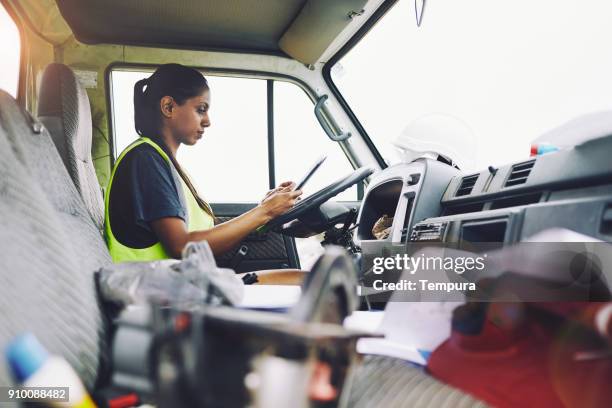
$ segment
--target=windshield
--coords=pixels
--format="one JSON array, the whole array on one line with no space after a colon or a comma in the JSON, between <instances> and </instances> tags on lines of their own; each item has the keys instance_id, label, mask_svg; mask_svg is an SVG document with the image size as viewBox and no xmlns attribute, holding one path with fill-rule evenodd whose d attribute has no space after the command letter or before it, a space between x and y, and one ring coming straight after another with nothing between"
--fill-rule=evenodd
<instances>
[{"instance_id":1,"label":"windshield","mask_svg":"<svg viewBox=\"0 0 612 408\"><path fill-rule=\"evenodd\" d=\"M612 105L612 57L609 40L612 36L612 2L592 0L525 0L503 1L479 0L438 0L427 2L420 28L415 24L415 0L399 0L364 38L331 68L332 80L382 155L390 164L402 159L393 143L401 135L400 144L423 143L422 151L434 150L437 145L449 147L444 154L462 162L462 171L479 170L489 165L501 165L529 158L531 142L541 134L580 115L610 109Z\"/></svg>"}]
</instances>

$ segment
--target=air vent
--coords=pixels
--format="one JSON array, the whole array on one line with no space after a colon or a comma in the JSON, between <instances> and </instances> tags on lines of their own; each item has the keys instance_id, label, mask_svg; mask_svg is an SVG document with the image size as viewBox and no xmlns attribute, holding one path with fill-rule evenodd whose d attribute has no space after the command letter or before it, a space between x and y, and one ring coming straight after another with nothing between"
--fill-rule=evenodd
<instances>
[{"instance_id":1,"label":"air vent","mask_svg":"<svg viewBox=\"0 0 612 408\"><path fill-rule=\"evenodd\" d=\"M509 176L505 184L505 188L506 187L514 186L526 183L528 177L535 162L534 160L526 162L520 163L513 165Z\"/></svg>"},{"instance_id":2,"label":"air vent","mask_svg":"<svg viewBox=\"0 0 612 408\"><path fill-rule=\"evenodd\" d=\"M455 196L457 197L462 196L469 195L471 192L478 178L479 174L468 176L467 176L463 178Z\"/></svg>"}]
</instances>

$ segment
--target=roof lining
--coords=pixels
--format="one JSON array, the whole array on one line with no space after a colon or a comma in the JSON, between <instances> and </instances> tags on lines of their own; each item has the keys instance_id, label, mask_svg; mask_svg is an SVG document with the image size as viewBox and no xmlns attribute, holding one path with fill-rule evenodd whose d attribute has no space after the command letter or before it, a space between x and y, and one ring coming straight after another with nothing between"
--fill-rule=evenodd
<instances>
[{"instance_id":1,"label":"roof lining","mask_svg":"<svg viewBox=\"0 0 612 408\"><path fill-rule=\"evenodd\" d=\"M77 39L86 44L110 44L168 48L240 52L277 55L285 55L278 46L278 41L300 12L308 0L259 0L255 3L251 0L231 0L202 2L194 0L176 0L172 2L151 2L147 0L134 0L127 2L120 0L56 0L60 12Z\"/></svg>"},{"instance_id":2,"label":"roof lining","mask_svg":"<svg viewBox=\"0 0 612 408\"><path fill-rule=\"evenodd\" d=\"M171 3L153 2L146 0L134 0L127 2L120 0L3 0L14 6L19 6L23 19L30 23L35 32L52 44L59 45L73 38L84 44L93 45L102 44L167 49L240 53L291 58L308 65L320 62L323 55L347 27L358 27L364 19L352 19L348 17L349 12L359 12L369 0L284 0L279 4L279 0L259 0L255 3L251 0L224 0L223 4L212 1L176 0ZM263 8L259 15L267 13L266 19L257 22L249 13L253 10ZM238 17L228 12L238 7L245 8ZM265 21L275 22L271 29ZM248 20L248 28L240 25ZM137 17L124 14L129 11ZM181 21L187 21L186 26L181 25ZM148 21L149 14L154 17ZM194 16L192 12L200 13Z\"/></svg>"}]
</instances>

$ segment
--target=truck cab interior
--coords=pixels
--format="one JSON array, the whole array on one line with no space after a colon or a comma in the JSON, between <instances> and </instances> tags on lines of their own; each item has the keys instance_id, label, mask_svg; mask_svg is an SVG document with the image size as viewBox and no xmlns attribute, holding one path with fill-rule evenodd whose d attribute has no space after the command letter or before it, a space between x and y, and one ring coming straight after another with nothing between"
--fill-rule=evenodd
<instances>
[{"instance_id":1,"label":"truck cab interior","mask_svg":"<svg viewBox=\"0 0 612 408\"><path fill-rule=\"evenodd\" d=\"M414 407L455 406L610 406L612 395L606 383L612 375L609 247L612 236L612 83L606 74L612 66L605 40L612 7L600 4L589 8L579 2L492 6L483 0L461 5L421 0L230 0L226 1L0 0L19 34L19 67L14 94L0 91L0 311L0 350L22 332L33 332L52 353L65 357L99 404L136 389L143 400L161 406L381 406ZM183 148L179 158L209 201L220 223L256 207L265 192L287 179L298 179L318 155L328 158L307 185L304 198L294 208L248 236L237 248L216 258L217 265L241 273L269 269L300 268L311 271L294 306L286 314L224 306L191 313L160 308L121 317L99 297L95 272L113 265L104 240L104 195L116 157L136 138L133 121L133 85L163 64L173 62L196 68L207 77L212 91L211 130L197 146ZM583 284L581 296L565 302L520 291L549 279L534 262L514 272L523 279L515 298L496 303L470 298L429 300L422 311L385 290L385 296L371 297L377 259L403 256L430 245L461 251L501 251L535 240L542 242L598 242L597 277ZM358 338L386 335L398 350L406 338L390 335L388 324L420 319L440 304L449 305L442 338L416 362L399 353L357 350ZM354 309L375 317L374 332L341 324ZM439 321L433 317L417 327L423 332L439 333ZM1 364L0 385L15 384L6 364ZM517 289L502 273L490 279ZM168 375L168 361L173 362L177 376ZM189 330L178 325L189 315ZM545 17L551 9L558 11L550 21Z\"/></svg>"}]
</instances>

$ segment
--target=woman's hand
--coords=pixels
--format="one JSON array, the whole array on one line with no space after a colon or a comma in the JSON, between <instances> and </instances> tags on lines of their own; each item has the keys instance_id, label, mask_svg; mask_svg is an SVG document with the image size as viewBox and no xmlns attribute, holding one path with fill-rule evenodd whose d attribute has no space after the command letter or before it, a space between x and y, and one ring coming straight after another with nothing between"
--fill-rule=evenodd
<instances>
[{"instance_id":1,"label":"woman's hand","mask_svg":"<svg viewBox=\"0 0 612 408\"><path fill-rule=\"evenodd\" d=\"M152 221L151 226L153 230L170 256L178 259L187 242L194 241L207 240L212 250L215 255L223 254L238 245L249 233L292 208L302 193L301 189L294 192L295 183L287 181L267 193L265 198L258 206L237 217L216 226L208 230L189 232L183 219L176 217L166 217Z\"/></svg>"},{"instance_id":2,"label":"woman's hand","mask_svg":"<svg viewBox=\"0 0 612 408\"><path fill-rule=\"evenodd\" d=\"M302 194L302 190L293 190L295 183L291 182L283 182L280 186L273 190L270 190L262 201L259 206L263 211L268 221L284 213L290 209L296 204L298 197Z\"/></svg>"},{"instance_id":3,"label":"woman's hand","mask_svg":"<svg viewBox=\"0 0 612 408\"><path fill-rule=\"evenodd\" d=\"M262 203L272 194L278 192L288 191L292 191L295 187L296 185L294 182L290 181L284 181L286 182L282 182L279 186L274 189L268 191L265 196L260 203Z\"/></svg>"}]
</instances>

